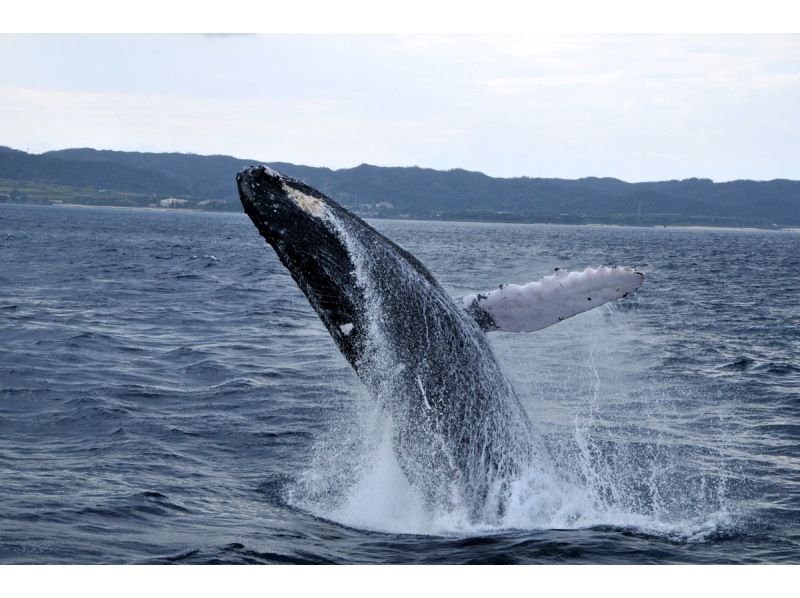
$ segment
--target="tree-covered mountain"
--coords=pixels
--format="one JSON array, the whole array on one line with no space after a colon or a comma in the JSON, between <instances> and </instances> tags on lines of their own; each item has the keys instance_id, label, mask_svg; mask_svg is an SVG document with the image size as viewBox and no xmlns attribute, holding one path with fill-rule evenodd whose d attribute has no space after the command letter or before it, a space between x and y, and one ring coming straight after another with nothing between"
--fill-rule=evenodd
<instances>
[{"instance_id":1,"label":"tree-covered mountain","mask_svg":"<svg viewBox=\"0 0 800 598\"><path fill-rule=\"evenodd\" d=\"M363 164L354 168L337 170L275 162L270 167L308 183L360 213L373 216L521 221L637 223L646 224L709 224L749 226L800 226L800 181L783 180L763 181L743 180L719 183L704 178L655 182L629 183L617 179L589 177L575 180L546 178L493 178L481 173L457 169L444 171L415 167L380 167ZM130 205L153 205L170 196L187 200L184 207L214 207L240 211L234 176L242 168L260 162L220 155L210 156L175 153L147 153L84 149L68 149L36 155L0 147L0 198L31 199L35 189L35 198L68 200L72 192L83 203Z\"/></svg>"},{"instance_id":2,"label":"tree-covered mountain","mask_svg":"<svg viewBox=\"0 0 800 598\"><path fill-rule=\"evenodd\" d=\"M26 181L47 182L78 187L87 187L163 195L186 193L186 187L173 176L166 175L153 169L144 169L119 162L108 162L101 165L90 161L69 159L61 156L56 152L39 155L34 155L2 146L0 150L0 179Z\"/></svg>"}]
</instances>

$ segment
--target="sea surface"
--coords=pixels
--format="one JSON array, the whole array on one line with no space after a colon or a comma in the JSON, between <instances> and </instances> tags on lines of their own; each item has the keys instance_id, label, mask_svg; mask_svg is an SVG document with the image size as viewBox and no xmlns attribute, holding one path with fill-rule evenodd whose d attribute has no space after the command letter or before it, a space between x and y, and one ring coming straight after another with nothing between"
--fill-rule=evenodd
<instances>
[{"instance_id":1,"label":"sea surface","mask_svg":"<svg viewBox=\"0 0 800 598\"><path fill-rule=\"evenodd\" d=\"M503 525L478 525L454 512L447 518L427 515L395 462L381 410L364 390L291 278L244 214L12 205L0 205L0 563L800 563L800 233L786 232L383 221L371 224L421 259L454 297L507 282L527 283L562 267L614 264L633 266L646 274L645 285L633 295L533 334L491 334L494 349L553 461L552 470L519 484Z\"/></svg>"}]
</instances>

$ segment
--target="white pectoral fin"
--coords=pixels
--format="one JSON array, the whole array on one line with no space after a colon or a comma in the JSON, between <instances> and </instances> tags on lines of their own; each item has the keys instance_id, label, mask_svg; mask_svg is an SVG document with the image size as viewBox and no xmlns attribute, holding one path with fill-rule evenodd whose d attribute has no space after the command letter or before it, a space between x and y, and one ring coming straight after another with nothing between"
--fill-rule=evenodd
<instances>
[{"instance_id":1,"label":"white pectoral fin","mask_svg":"<svg viewBox=\"0 0 800 598\"><path fill-rule=\"evenodd\" d=\"M588 268L580 272L569 272L557 269L554 274L524 285L505 284L492 291L467 295L461 301L462 308L472 315L485 331L529 332L541 329L624 296L638 288L643 282L645 276L629 267L604 267Z\"/></svg>"}]
</instances>

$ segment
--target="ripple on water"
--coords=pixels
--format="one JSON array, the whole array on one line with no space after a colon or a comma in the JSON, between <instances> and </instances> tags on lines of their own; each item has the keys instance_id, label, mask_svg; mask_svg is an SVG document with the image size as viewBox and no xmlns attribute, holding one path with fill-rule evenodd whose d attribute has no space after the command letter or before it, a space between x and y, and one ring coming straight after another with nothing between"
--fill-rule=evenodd
<instances>
[{"instance_id":1,"label":"ripple on water","mask_svg":"<svg viewBox=\"0 0 800 598\"><path fill-rule=\"evenodd\" d=\"M387 221L375 222L380 230L415 254L456 294L537 278L556 268L619 262L643 269L648 277L642 291L611 309L587 313L533 335L494 335L493 345L553 457L553 468L537 470L518 484L514 506L496 526L471 527L457 514L427 514L398 468L381 412L364 392L297 287L243 215L17 206L0 204L0 238L4 239L0 315L0 562L361 563L707 563L799 561L800 397L800 322L797 305L799 237L791 234Z\"/></svg>"}]
</instances>

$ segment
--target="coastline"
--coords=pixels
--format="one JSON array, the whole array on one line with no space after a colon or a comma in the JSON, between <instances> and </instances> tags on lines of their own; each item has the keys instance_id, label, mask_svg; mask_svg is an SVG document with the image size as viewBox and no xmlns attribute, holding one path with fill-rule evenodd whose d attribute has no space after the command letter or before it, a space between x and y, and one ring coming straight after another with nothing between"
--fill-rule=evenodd
<instances>
[{"instance_id":1,"label":"coastline","mask_svg":"<svg viewBox=\"0 0 800 598\"><path fill-rule=\"evenodd\" d=\"M782 226L770 227L742 226L682 225L603 223L595 223L531 222L512 222L507 220L426 218L416 217L403 218L386 216L371 216L359 215L367 220L383 220L405 222L446 222L470 224L500 224L523 225L605 228L626 228L680 230L699 232L777 232L800 233L800 226ZM76 208L83 209L101 209L147 211L173 213L243 214L244 212L229 210L209 210L195 207L185 208L172 208L156 206L136 206L102 205L54 202L17 202L1 201L0 205Z\"/></svg>"}]
</instances>

